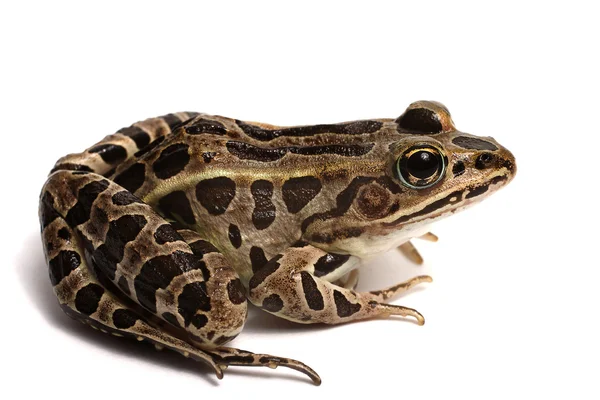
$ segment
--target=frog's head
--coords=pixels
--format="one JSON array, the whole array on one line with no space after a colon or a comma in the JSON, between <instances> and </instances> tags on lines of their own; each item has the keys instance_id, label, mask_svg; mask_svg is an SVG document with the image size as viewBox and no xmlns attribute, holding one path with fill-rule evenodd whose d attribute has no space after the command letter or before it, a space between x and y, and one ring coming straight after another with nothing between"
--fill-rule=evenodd
<instances>
[{"instance_id":1,"label":"frog's head","mask_svg":"<svg viewBox=\"0 0 600 400\"><path fill-rule=\"evenodd\" d=\"M326 239L322 246L330 250L364 256L394 247L412 238L427 232L429 223L452 214L484 199L512 180L516 172L515 157L491 137L479 137L458 131L454 126L449 112L442 104L428 101L420 101L412 104L389 126L394 130L386 144L378 177L356 177L349 187L355 185L346 193L352 197L350 205L345 213L320 225L315 237Z\"/></svg>"}]
</instances>

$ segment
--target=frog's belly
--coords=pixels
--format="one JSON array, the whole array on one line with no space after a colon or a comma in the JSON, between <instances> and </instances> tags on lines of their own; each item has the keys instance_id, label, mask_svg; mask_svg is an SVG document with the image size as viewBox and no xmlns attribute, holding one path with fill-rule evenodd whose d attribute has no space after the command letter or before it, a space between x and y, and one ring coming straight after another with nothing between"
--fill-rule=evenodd
<instances>
[{"instance_id":1,"label":"frog's belly","mask_svg":"<svg viewBox=\"0 0 600 400\"><path fill-rule=\"evenodd\" d=\"M340 243L340 247L346 249L351 254L361 258L367 258L388 251L397 247L415 237L421 236L430 231L429 224L425 225L419 224L418 226L410 227L400 230L394 231L388 234L380 236L369 236L362 238L354 238L346 239L344 243Z\"/></svg>"},{"instance_id":2,"label":"frog's belly","mask_svg":"<svg viewBox=\"0 0 600 400\"><path fill-rule=\"evenodd\" d=\"M366 258L388 251L397 247L413 238L418 237L430 232L430 225L435 222L446 217L461 211L467 207L465 206L446 211L430 218L426 218L410 224L405 225L400 228L384 234L376 233L371 234L367 233L357 238L350 238L342 240L334 244L328 251L337 252L354 255L361 258Z\"/></svg>"},{"instance_id":3,"label":"frog's belly","mask_svg":"<svg viewBox=\"0 0 600 400\"><path fill-rule=\"evenodd\" d=\"M236 249L232 245L230 236L228 230L221 227L215 227L213 231L207 234L213 241L218 249L225 255L231 266L235 269L243 283L247 284L257 268L263 266L266 262L284 251L296 242L301 235L300 228L293 224L291 228L285 229L283 226L272 224L275 225L264 230L257 230L251 226L245 225L240 228L241 244Z\"/></svg>"}]
</instances>

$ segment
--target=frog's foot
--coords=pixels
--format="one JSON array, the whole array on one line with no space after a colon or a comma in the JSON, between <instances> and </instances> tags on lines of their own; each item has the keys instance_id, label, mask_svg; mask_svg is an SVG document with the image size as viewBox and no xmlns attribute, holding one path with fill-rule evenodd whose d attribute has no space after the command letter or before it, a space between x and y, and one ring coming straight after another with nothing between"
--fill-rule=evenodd
<instances>
[{"instance_id":1,"label":"frog's foot","mask_svg":"<svg viewBox=\"0 0 600 400\"><path fill-rule=\"evenodd\" d=\"M372 307L378 309L378 317L382 318L386 318L390 316L397 315L404 317L413 317L416 321L418 325L424 325L425 321L423 315L414 309L402 306L381 303L374 301L372 301L368 304Z\"/></svg>"},{"instance_id":2,"label":"frog's foot","mask_svg":"<svg viewBox=\"0 0 600 400\"><path fill-rule=\"evenodd\" d=\"M123 299L124 295L117 295L118 291L106 278L99 281L99 277L92 270L82 248L76 232L58 215L43 231L44 242L50 259L51 271L50 276L61 307L67 315L99 331L119 337L129 338L139 342L147 342L153 344L158 350L167 349L174 351L184 356L209 365L220 380L223 376L223 367L229 365L264 366L274 367L283 366L295 369L308 375L316 384L320 384L320 379L314 370L302 363L295 360L263 354L254 354L246 351L226 348L206 349L201 345L194 345L192 339L186 339L185 331L175 329L163 320ZM181 233L197 253L203 252L205 261L213 259L218 255L208 243L201 243L196 237L186 231ZM211 268L218 264L206 263L211 269L211 277L228 272L222 267ZM232 338L217 334L214 341L224 341ZM115 289L110 291L104 288Z\"/></svg>"},{"instance_id":3,"label":"frog's foot","mask_svg":"<svg viewBox=\"0 0 600 400\"><path fill-rule=\"evenodd\" d=\"M408 241L398 246L398 250L411 261L416 264L421 265L423 264L423 259L419 252L418 251L411 242L412 241Z\"/></svg>"},{"instance_id":4,"label":"frog's foot","mask_svg":"<svg viewBox=\"0 0 600 400\"><path fill-rule=\"evenodd\" d=\"M333 282L334 285L340 286L346 289L354 290L357 287L359 278L359 271L358 269L354 269L341 278Z\"/></svg>"},{"instance_id":5,"label":"frog's foot","mask_svg":"<svg viewBox=\"0 0 600 400\"><path fill-rule=\"evenodd\" d=\"M369 294L375 296L377 301L384 301L397 296L402 293L407 291L413 287L419 284L427 282L427 283L432 282L432 278L426 275L422 275L413 278L409 280L384 289L369 292Z\"/></svg>"},{"instance_id":6,"label":"frog's foot","mask_svg":"<svg viewBox=\"0 0 600 400\"><path fill-rule=\"evenodd\" d=\"M414 318L421 326L425 321L421 314L410 308L382 303L380 300L401 292L419 283L432 280L428 277L418 277L376 294L365 292L359 292L339 286L327 280L327 275L317 275L322 269L316 267L326 259L335 260L342 256L329 253L305 243L304 245L290 248L274 257L261 268L257 270L250 280L248 298L256 305L267 311L283 318L301 323L319 323L336 324L373 318L387 317L394 315Z\"/></svg>"},{"instance_id":7,"label":"frog's foot","mask_svg":"<svg viewBox=\"0 0 600 400\"><path fill-rule=\"evenodd\" d=\"M220 379L223 374L221 366L226 364L285 366L305 372L317 383L319 378L314 371L297 361L265 355L250 357L250 353L233 350L225 354L209 353L205 349L212 349L233 339L242 329L247 313L245 291L235 271L213 245L194 232L186 229L178 229L121 186L97 174L62 170L52 174L43 190L41 205L42 235L50 273L50 279L61 306L67 314L103 332L153 343L158 349L166 348L210 365Z\"/></svg>"},{"instance_id":8,"label":"frog's foot","mask_svg":"<svg viewBox=\"0 0 600 400\"><path fill-rule=\"evenodd\" d=\"M427 233L418 237L419 239L428 241L432 242L436 242L439 240L438 236L430 232Z\"/></svg>"},{"instance_id":9,"label":"frog's foot","mask_svg":"<svg viewBox=\"0 0 600 400\"><path fill-rule=\"evenodd\" d=\"M222 371L209 355L165 330L157 328L154 322L149 322L147 313L140 309L134 309L118 296L103 287L112 285L105 278L101 284L98 276L91 269L77 234L62 217L58 216L43 229L43 238L50 264L50 278L62 309L69 316L104 333L109 333L115 336L131 338L138 341L146 341L152 343L158 348L167 348L183 355L208 364L214 371L218 377L222 378Z\"/></svg>"},{"instance_id":10,"label":"frog's foot","mask_svg":"<svg viewBox=\"0 0 600 400\"><path fill-rule=\"evenodd\" d=\"M312 380L315 385L321 385L321 378L313 369L301 362L296 360L264 354L256 354L248 351L227 347L220 347L216 348L203 350L211 356L214 361L223 369L230 365L235 366L252 366L267 367L275 369L280 366L290 368L306 374Z\"/></svg>"},{"instance_id":11,"label":"frog's foot","mask_svg":"<svg viewBox=\"0 0 600 400\"><path fill-rule=\"evenodd\" d=\"M189 358L202 362L210 366L215 373L218 379L222 379L223 375L222 369L218 363L214 361L212 356L184 341L166 332L151 325L139 314L123 305L118 299L113 298L105 293L100 302L103 307L113 309L112 316L112 322L108 316L99 315L101 314L88 316L79 312L67 304L61 304L61 307L66 314L72 318L81 322L103 333L109 333L115 336L133 339L139 342L148 342L153 344L157 350L169 349ZM132 326L126 325L136 320Z\"/></svg>"},{"instance_id":12,"label":"frog's foot","mask_svg":"<svg viewBox=\"0 0 600 400\"><path fill-rule=\"evenodd\" d=\"M400 245L398 248L399 251L410 260L416 264L421 265L423 264L423 258L410 240ZM432 242L438 242L438 237L434 233L429 232L416 238Z\"/></svg>"}]
</instances>

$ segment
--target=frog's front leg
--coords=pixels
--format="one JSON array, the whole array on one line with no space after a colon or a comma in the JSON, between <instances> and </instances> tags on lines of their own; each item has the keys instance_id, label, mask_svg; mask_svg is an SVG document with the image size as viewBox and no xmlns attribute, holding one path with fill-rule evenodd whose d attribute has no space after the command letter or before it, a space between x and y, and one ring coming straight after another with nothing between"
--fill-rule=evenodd
<instances>
[{"instance_id":1,"label":"frog's front leg","mask_svg":"<svg viewBox=\"0 0 600 400\"><path fill-rule=\"evenodd\" d=\"M311 368L305 364L293 359L265 354L260 354L234 348L222 347L210 348L204 347L204 352L211 356L212 360L219 365L254 366L260 366L274 368L281 366L293 369L304 373L310 377L315 384L319 385L321 382L319 375ZM222 280L222 286L227 282L232 282L227 275L235 274L234 270L228 268L224 270L221 266L226 264L225 258L210 242L206 240L198 233L186 228L177 229L177 232L190 247L194 254L202 258L206 261L211 274L220 274L226 278ZM239 296L238 291L243 291L243 287L237 287L237 284L241 285L236 275L235 280L236 284L236 288L228 288L228 292L234 291L235 297ZM210 262L212 259L212 265L217 260L218 268L213 268ZM246 301L245 297L238 300L240 301Z\"/></svg>"},{"instance_id":2,"label":"frog's front leg","mask_svg":"<svg viewBox=\"0 0 600 400\"><path fill-rule=\"evenodd\" d=\"M416 310L406 307L382 303L382 299L386 298L418 283L429 281L430 277L419 277L381 292L363 293L338 286L315 273L315 265L328 253L310 245L303 245L299 247L291 247L273 258L266 264L255 272L249 282L249 299L256 305L278 316L301 323L320 323L335 324L358 320L395 315L415 318L418 324L423 325L424 317Z\"/></svg>"},{"instance_id":3,"label":"frog's front leg","mask_svg":"<svg viewBox=\"0 0 600 400\"><path fill-rule=\"evenodd\" d=\"M376 300L382 302L395 297L409 290L418 284L426 282L432 282L432 278L426 275L422 275L380 290L369 291L368 293L376 297ZM359 273L359 269L354 269L343 277L333 282L333 284L348 289L354 290L358 283Z\"/></svg>"}]
</instances>

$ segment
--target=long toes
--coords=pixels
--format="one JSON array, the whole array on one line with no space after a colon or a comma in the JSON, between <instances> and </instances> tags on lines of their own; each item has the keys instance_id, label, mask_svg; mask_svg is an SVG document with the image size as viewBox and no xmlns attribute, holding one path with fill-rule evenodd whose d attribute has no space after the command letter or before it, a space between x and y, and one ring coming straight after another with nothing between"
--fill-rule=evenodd
<instances>
[{"instance_id":1,"label":"long toes","mask_svg":"<svg viewBox=\"0 0 600 400\"><path fill-rule=\"evenodd\" d=\"M432 242L437 242L439 238L438 237L438 236L430 232L427 233L418 237L420 239Z\"/></svg>"},{"instance_id":2,"label":"long toes","mask_svg":"<svg viewBox=\"0 0 600 400\"><path fill-rule=\"evenodd\" d=\"M256 354L248 351L225 347L221 347L213 349L206 350L213 358L217 364L221 365L221 369L225 369L228 365L247 366L257 366L268 367L274 369L280 366L296 370L303 373L309 377L315 385L321 385L321 378L314 370L302 362L292 359L265 354Z\"/></svg>"},{"instance_id":3,"label":"long toes","mask_svg":"<svg viewBox=\"0 0 600 400\"><path fill-rule=\"evenodd\" d=\"M424 325L425 321L423 315L414 309L406 307L399 306L395 306L391 305L397 310L396 315L400 315L404 317L412 317L416 319L417 324L421 326Z\"/></svg>"},{"instance_id":4,"label":"long toes","mask_svg":"<svg viewBox=\"0 0 600 400\"><path fill-rule=\"evenodd\" d=\"M402 244L398 247L398 250L414 263L419 265L423 264L423 259L419 252L418 251L410 241L409 241Z\"/></svg>"},{"instance_id":5,"label":"long toes","mask_svg":"<svg viewBox=\"0 0 600 400\"><path fill-rule=\"evenodd\" d=\"M223 369L222 365L218 364L210 354L207 358L207 352L200 350L194 348L190 346L184 350L180 349L173 349L183 355L184 357L193 359L196 361L202 362L209 365L215 373L218 379L223 379ZM157 350L161 348L160 344L157 348Z\"/></svg>"},{"instance_id":6,"label":"long toes","mask_svg":"<svg viewBox=\"0 0 600 400\"><path fill-rule=\"evenodd\" d=\"M394 315L398 315L404 317L411 317L415 319L418 325L424 325L425 321L423 315L414 309L402 306L382 303L372 302L372 306L378 310L378 315L381 316L388 317Z\"/></svg>"},{"instance_id":7,"label":"long toes","mask_svg":"<svg viewBox=\"0 0 600 400\"><path fill-rule=\"evenodd\" d=\"M315 385L320 385L322 381L319 375L312 368L301 362L296 360L278 357L267 355L262 355L261 359L266 363L265 365L269 367L274 369L280 366L290 368L303 373L307 375L312 380Z\"/></svg>"},{"instance_id":8,"label":"long toes","mask_svg":"<svg viewBox=\"0 0 600 400\"><path fill-rule=\"evenodd\" d=\"M433 280L431 276L426 275L422 275L414 278L408 281L407 284L406 290L407 290L419 284L424 283L429 283L433 282Z\"/></svg>"}]
</instances>

